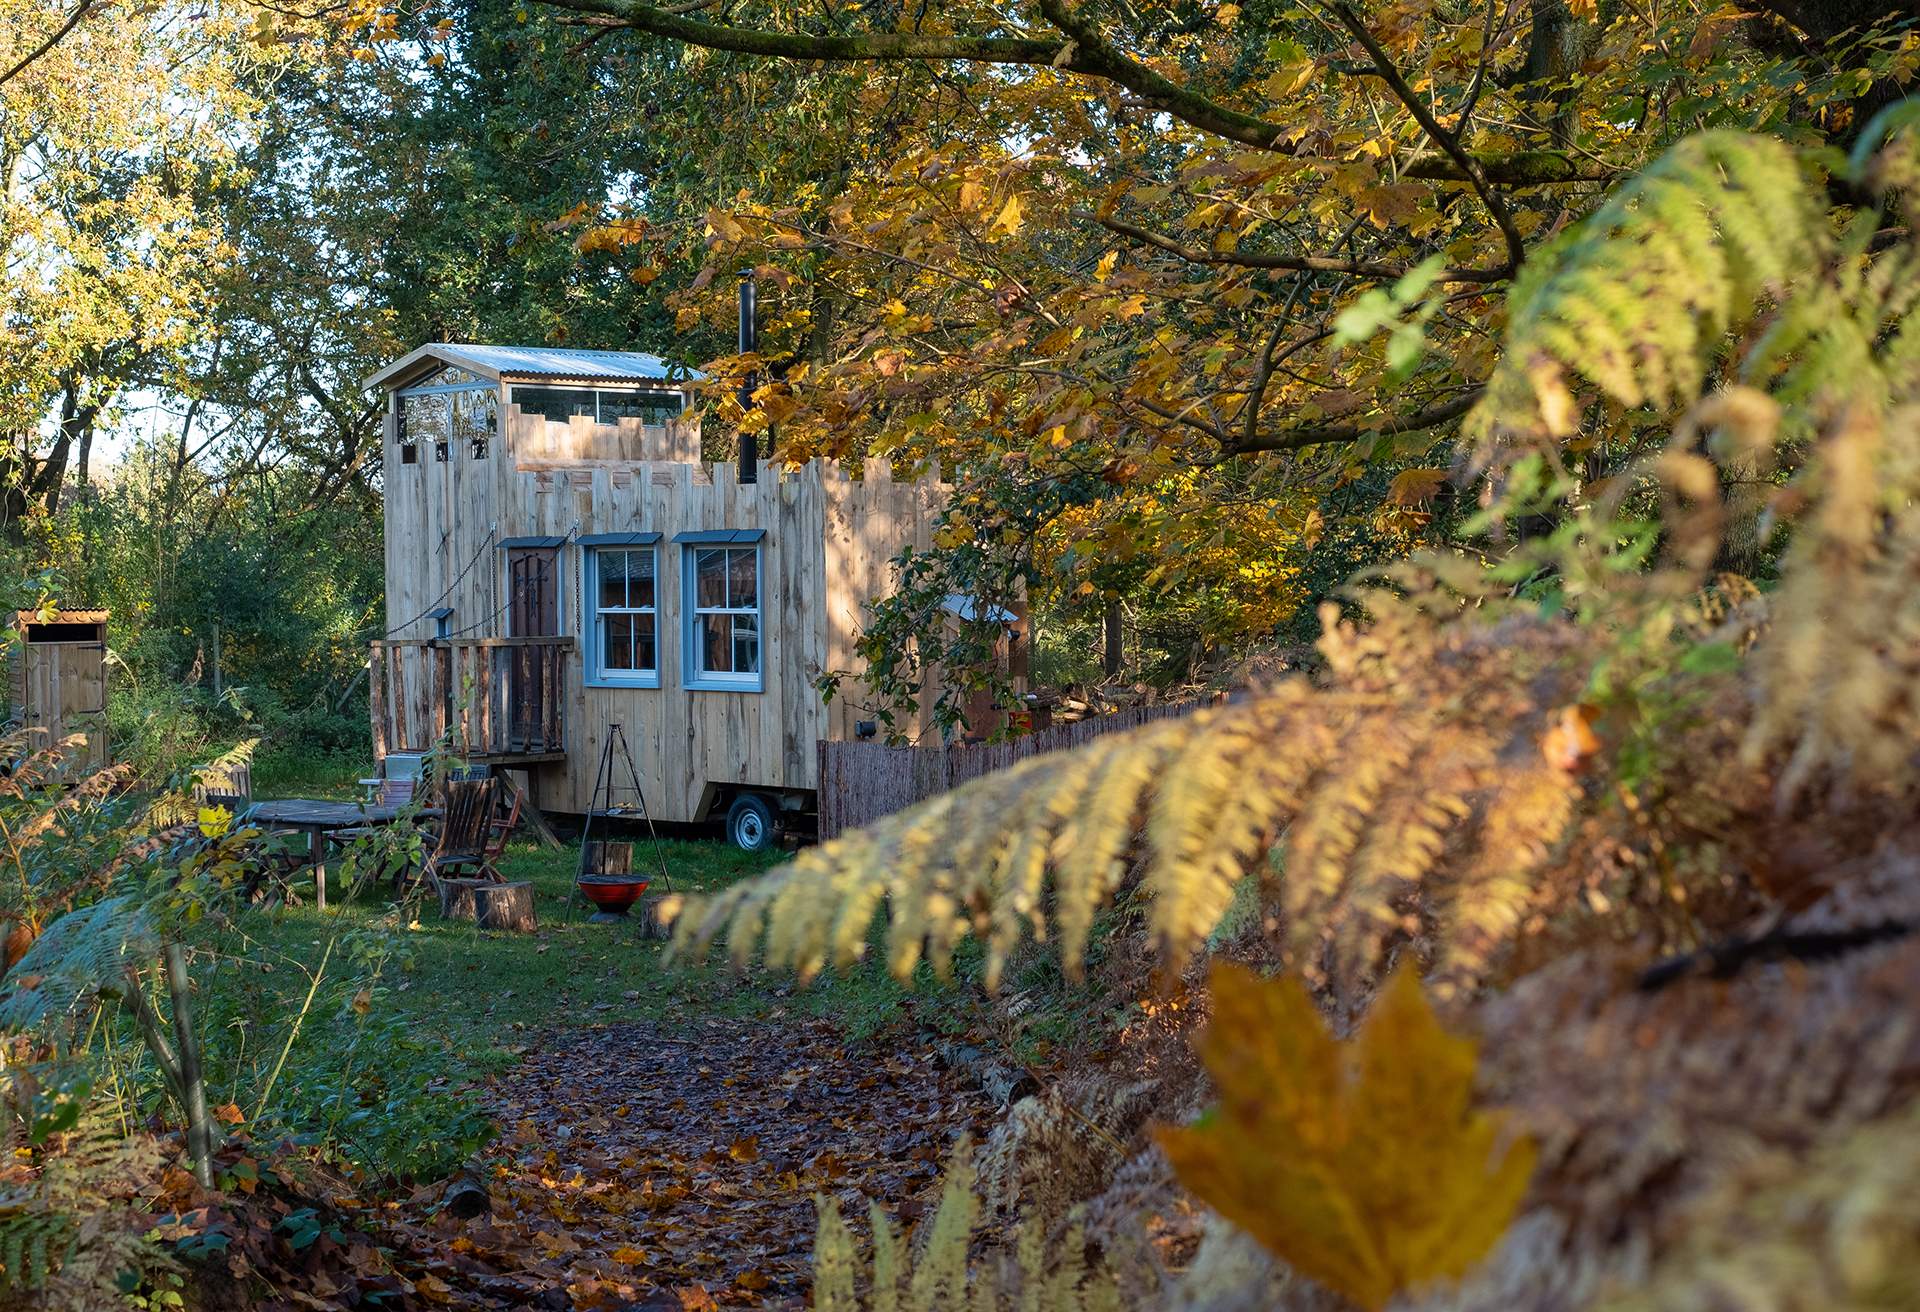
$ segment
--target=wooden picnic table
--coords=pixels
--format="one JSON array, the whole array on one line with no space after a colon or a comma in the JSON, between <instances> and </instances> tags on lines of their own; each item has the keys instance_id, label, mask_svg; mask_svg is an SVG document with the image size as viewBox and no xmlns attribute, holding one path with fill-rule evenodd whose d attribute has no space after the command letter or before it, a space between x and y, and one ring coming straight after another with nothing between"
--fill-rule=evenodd
<instances>
[{"instance_id":1,"label":"wooden picnic table","mask_svg":"<svg viewBox=\"0 0 1920 1312\"><path fill-rule=\"evenodd\" d=\"M258 827L299 830L308 835L310 861L315 871L316 906L323 910L326 905L325 866L325 845L328 834L354 827L391 824L400 817L403 807L369 802L348 802L313 799L280 799L254 803L245 814L245 822ZM441 813L437 807L420 807L415 814L420 818L435 818Z\"/></svg>"}]
</instances>

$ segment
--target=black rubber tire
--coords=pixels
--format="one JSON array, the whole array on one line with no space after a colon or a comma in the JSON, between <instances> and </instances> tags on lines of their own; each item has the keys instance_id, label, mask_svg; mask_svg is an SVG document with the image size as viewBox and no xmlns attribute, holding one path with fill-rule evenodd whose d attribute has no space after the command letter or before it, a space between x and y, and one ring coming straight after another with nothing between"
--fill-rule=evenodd
<instances>
[{"instance_id":1,"label":"black rubber tire","mask_svg":"<svg viewBox=\"0 0 1920 1312\"><path fill-rule=\"evenodd\" d=\"M758 794L746 793L737 797L728 809L725 822L726 837L731 844L742 851L759 852L770 850L779 844L782 830L777 809L766 799Z\"/></svg>"}]
</instances>

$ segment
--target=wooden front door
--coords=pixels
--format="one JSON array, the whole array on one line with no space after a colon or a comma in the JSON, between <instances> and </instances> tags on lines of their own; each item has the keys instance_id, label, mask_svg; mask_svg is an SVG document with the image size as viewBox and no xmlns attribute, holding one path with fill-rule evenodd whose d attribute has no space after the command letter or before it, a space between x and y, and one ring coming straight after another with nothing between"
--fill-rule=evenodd
<instances>
[{"instance_id":1,"label":"wooden front door","mask_svg":"<svg viewBox=\"0 0 1920 1312\"><path fill-rule=\"evenodd\" d=\"M508 637L559 637L559 552L557 548L511 548L508 552ZM544 728L549 722L549 704L562 696L539 647L520 646L509 649L511 738L517 747L544 741Z\"/></svg>"},{"instance_id":2,"label":"wooden front door","mask_svg":"<svg viewBox=\"0 0 1920 1312\"><path fill-rule=\"evenodd\" d=\"M107 736L104 721L106 706L105 644L101 642L29 642L21 650L25 720L31 748L38 749L57 747L71 735L84 734L85 744L72 753L77 764L76 775L104 767L108 763Z\"/></svg>"}]
</instances>

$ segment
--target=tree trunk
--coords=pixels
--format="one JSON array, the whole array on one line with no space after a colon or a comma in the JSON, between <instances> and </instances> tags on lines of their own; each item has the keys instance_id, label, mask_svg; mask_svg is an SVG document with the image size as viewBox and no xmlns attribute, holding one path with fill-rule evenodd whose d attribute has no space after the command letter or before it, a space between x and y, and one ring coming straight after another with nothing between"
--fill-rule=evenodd
<instances>
[{"instance_id":1,"label":"tree trunk","mask_svg":"<svg viewBox=\"0 0 1920 1312\"><path fill-rule=\"evenodd\" d=\"M643 939L666 940L671 936L671 926L661 916L661 896L644 896L635 904L634 912L640 935Z\"/></svg>"},{"instance_id":2,"label":"tree trunk","mask_svg":"<svg viewBox=\"0 0 1920 1312\"><path fill-rule=\"evenodd\" d=\"M477 924L484 929L532 934L537 926L531 881L513 881L499 884L483 884L475 888L473 894Z\"/></svg>"},{"instance_id":3,"label":"tree trunk","mask_svg":"<svg viewBox=\"0 0 1920 1312\"><path fill-rule=\"evenodd\" d=\"M1107 606L1104 617L1104 640L1103 673L1110 680L1118 677L1124 664L1124 619L1123 608L1120 602L1114 601Z\"/></svg>"},{"instance_id":4,"label":"tree trunk","mask_svg":"<svg viewBox=\"0 0 1920 1312\"><path fill-rule=\"evenodd\" d=\"M187 1142L196 1180L204 1189L213 1187L212 1158L217 1145L217 1133L208 1110L198 1037L193 1028L189 994L190 986L183 947L178 943L168 943L164 950L164 963L178 1050L178 1066L188 1125Z\"/></svg>"},{"instance_id":5,"label":"tree trunk","mask_svg":"<svg viewBox=\"0 0 1920 1312\"><path fill-rule=\"evenodd\" d=\"M90 486L90 455L95 430L93 424L89 423L80 432L75 465L75 479L77 488L83 491Z\"/></svg>"},{"instance_id":6,"label":"tree trunk","mask_svg":"<svg viewBox=\"0 0 1920 1312\"><path fill-rule=\"evenodd\" d=\"M1565 0L1532 0L1522 99L1531 103L1530 113L1537 125L1550 131L1557 146L1571 144L1576 124L1568 103L1571 79L1598 44L1604 25L1577 17ZM1612 4L1602 18L1610 21Z\"/></svg>"},{"instance_id":7,"label":"tree trunk","mask_svg":"<svg viewBox=\"0 0 1920 1312\"><path fill-rule=\"evenodd\" d=\"M477 921L478 909L476 890L488 886L489 881L474 879L442 878L439 882L440 913L443 919Z\"/></svg>"}]
</instances>

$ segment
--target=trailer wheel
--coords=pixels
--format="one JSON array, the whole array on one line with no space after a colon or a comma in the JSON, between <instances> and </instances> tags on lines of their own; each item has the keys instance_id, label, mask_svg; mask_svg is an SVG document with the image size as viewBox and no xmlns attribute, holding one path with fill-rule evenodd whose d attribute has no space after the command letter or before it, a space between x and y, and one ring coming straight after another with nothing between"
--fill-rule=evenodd
<instances>
[{"instance_id":1,"label":"trailer wheel","mask_svg":"<svg viewBox=\"0 0 1920 1312\"><path fill-rule=\"evenodd\" d=\"M777 813L767 800L758 794L745 793L735 799L728 810L725 822L725 832L730 843L744 852L759 852L771 849L780 842L781 828Z\"/></svg>"}]
</instances>

